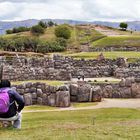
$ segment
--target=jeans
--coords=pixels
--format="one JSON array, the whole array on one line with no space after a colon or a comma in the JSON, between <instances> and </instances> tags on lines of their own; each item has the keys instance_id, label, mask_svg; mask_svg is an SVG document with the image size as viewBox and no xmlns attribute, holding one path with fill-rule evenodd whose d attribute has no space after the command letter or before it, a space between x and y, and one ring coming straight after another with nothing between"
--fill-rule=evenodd
<instances>
[{"instance_id":1,"label":"jeans","mask_svg":"<svg viewBox=\"0 0 140 140\"><path fill-rule=\"evenodd\" d=\"M0 121L12 121L13 123L13 127L18 129L22 129L21 128L22 114L21 113L17 113L16 115L10 118L0 118Z\"/></svg>"}]
</instances>

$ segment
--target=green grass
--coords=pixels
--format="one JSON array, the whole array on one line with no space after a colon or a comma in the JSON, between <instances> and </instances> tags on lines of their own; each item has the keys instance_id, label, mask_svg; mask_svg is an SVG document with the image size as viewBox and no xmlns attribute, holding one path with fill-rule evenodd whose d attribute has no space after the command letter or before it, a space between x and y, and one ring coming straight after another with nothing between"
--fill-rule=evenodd
<instances>
[{"instance_id":1,"label":"green grass","mask_svg":"<svg viewBox=\"0 0 140 140\"><path fill-rule=\"evenodd\" d=\"M53 110L58 108L49 106L44 105L46 106L42 105L33 105L31 106L26 106L24 109L24 111L28 111L33 110L33 111L42 110Z\"/></svg>"},{"instance_id":2,"label":"green grass","mask_svg":"<svg viewBox=\"0 0 140 140\"><path fill-rule=\"evenodd\" d=\"M73 111L53 112L27 113L23 113L23 122L22 129L19 131L12 129L0 129L0 140L139 140L140 138L140 109L123 109L113 108L111 109L101 109L93 110Z\"/></svg>"},{"instance_id":3,"label":"green grass","mask_svg":"<svg viewBox=\"0 0 140 140\"><path fill-rule=\"evenodd\" d=\"M140 36L121 36L117 37L119 36L115 37L116 36L112 37L114 36L110 37L106 37L102 39L96 41L92 43L92 46L95 47L104 47L115 46L120 47L126 45L127 47L127 45L131 47L134 46L140 46Z\"/></svg>"},{"instance_id":4,"label":"green grass","mask_svg":"<svg viewBox=\"0 0 140 140\"><path fill-rule=\"evenodd\" d=\"M140 52L134 52L130 51L124 52L119 51L116 51L112 52L102 52L105 58L114 59L119 57L132 58L140 58ZM81 53L67 54L67 56L72 56L77 59L85 58L86 59L97 59L100 53L101 55L101 52L100 52L83 52Z\"/></svg>"},{"instance_id":5,"label":"green grass","mask_svg":"<svg viewBox=\"0 0 140 140\"><path fill-rule=\"evenodd\" d=\"M28 81L20 81L12 82L13 85L17 84L16 85L25 83L26 82L26 83L29 82L35 83L38 82L45 83L49 85L57 86L62 85L66 82L64 81L58 81L44 80L26 80Z\"/></svg>"},{"instance_id":6,"label":"green grass","mask_svg":"<svg viewBox=\"0 0 140 140\"><path fill-rule=\"evenodd\" d=\"M98 104L97 102L88 102L84 103L72 103L71 107L72 105L74 108L87 107L94 106Z\"/></svg>"}]
</instances>

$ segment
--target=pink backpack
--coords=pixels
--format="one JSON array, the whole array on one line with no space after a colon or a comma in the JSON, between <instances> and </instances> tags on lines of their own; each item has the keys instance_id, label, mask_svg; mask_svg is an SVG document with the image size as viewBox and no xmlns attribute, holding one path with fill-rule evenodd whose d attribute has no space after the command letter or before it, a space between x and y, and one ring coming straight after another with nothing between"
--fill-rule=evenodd
<instances>
[{"instance_id":1,"label":"pink backpack","mask_svg":"<svg viewBox=\"0 0 140 140\"><path fill-rule=\"evenodd\" d=\"M10 104L9 94L8 93L8 89L0 89L0 114L4 114L4 113L8 112Z\"/></svg>"}]
</instances>

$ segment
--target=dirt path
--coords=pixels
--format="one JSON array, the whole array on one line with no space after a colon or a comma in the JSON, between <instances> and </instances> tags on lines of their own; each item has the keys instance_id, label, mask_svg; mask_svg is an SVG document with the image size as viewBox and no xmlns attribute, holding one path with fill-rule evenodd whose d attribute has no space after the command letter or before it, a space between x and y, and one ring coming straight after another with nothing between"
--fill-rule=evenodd
<instances>
[{"instance_id":1,"label":"dirt path","mask_svg":"<svg viewBox=\"0 0 140 140\"><path fill-rule=\"evenodd\" d=\"M51 110L35 110L23 111L23 113L39 112L47 112L62 111L67 111L82 110L89 110L103 108L140 108L140 99L103 99L103 101L99 103L95 106L81 107L77 108L71 107L66 108L62 108Z\"/></svg>"},{"instance_id":2,"label":"dirt path","mask_svg":"<svg viewBox=\"0 0 140 140\"><path fill-rule=\"evenodd\" d=\"M99 31L101 33L107 36L128 36L128 34L124 34L116 31L112 29L109 29L105 27L101 27L99 26L100 27L95 27L95 30Z\"/></svg>"}]
</instances>

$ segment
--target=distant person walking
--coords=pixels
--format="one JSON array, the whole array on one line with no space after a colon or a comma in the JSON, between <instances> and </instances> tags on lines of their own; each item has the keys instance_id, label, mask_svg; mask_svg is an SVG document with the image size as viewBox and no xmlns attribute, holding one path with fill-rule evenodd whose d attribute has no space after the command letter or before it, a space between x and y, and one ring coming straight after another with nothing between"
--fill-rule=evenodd
<instances>
[{"instance_id":1,"label":"distant person walking","mask_svg":"<svg viewBox=\"0 0 140 140\"><path fill-rule=\"evenodd\" d=\"M21 128L21 120L22 116L21 115L21 111L24 107L24 101L23 99L15 90L11 89L11 84L9 80L1 80L0 85L0 121L4 122L6 121L8 121L12 122L13 127L19 129Z\"/></svg>"},{"instance_id":2,"label":"distant person walking","mask_svg":"<svg viewBox=\"0 0 140 140\"><path fill-rule=\"evenodd\" d=\"M78 79L79 82L81 77L81 76L79 74Z\"/></svg>"},{"instance_id":3,"label":"distant person walking","mask_svg":"<svg viewBox=\"0 0 140 140\"><path fill-rule=\"evenodd\" d=\"M86 76L82 75L82 79L84 82L85 77Z\"/></svg>"}]
</instances>

